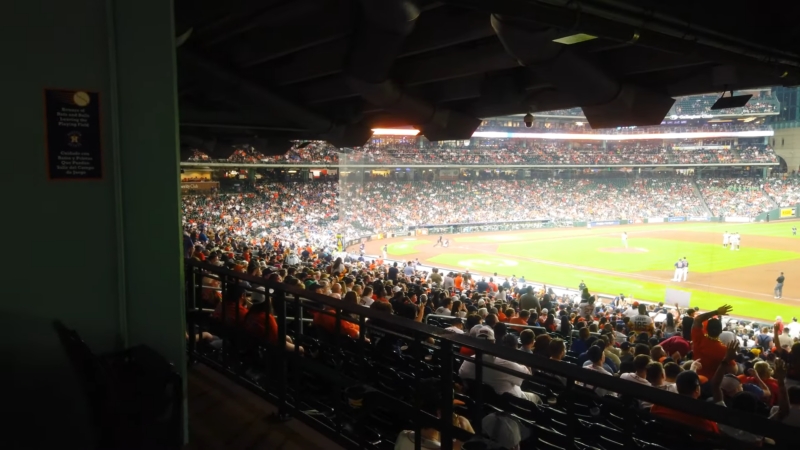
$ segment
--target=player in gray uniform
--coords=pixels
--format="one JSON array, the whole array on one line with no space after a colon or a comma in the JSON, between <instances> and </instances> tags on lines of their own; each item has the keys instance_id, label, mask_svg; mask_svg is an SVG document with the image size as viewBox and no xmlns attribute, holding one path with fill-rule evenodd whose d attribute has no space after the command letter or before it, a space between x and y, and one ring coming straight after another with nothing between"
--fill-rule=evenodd
<instances>
[{"instance_id":1,"label":"player in gray uniform","mask_svg":"<svg viewBox=\"0 0 800 450\"><path fill-rule=\"evenodd\" d=\"M723 235L723 248L727 248L730 241L730 235L726 230L725 233Z\"/></svg>"},{"instance_id":2,"label":"player in gray uniform","mask_svg":"<svg viewBox=\"0 0 800 450\"><path fill-rule=\"evenodd\" d=\"M682 267L683 265L682 270L683 281L687 281L688 271L688 262L685 256L684 258L683 258Z\"/></svg>"},{"instance_id":3,"label":"player in gray uniform","mask_svg":"<svg viewBox=\"0 0 800 450\"><path fill-rule=\"evenodd\" d=\"M674 264L675 270L674 276L672 280L673 281L680 281L683 271L683 263L681 259L679 257L679 260Z\"/></svg>"}]
</instances>

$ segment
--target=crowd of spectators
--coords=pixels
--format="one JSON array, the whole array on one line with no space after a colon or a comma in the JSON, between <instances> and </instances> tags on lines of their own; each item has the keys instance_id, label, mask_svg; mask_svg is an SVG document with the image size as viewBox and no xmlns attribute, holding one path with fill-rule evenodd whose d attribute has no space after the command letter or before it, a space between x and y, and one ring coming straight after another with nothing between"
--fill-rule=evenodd
<instances>
[{"instance_id":1,"label":"crowd of spectators","mask_svg":"<svg viewBox=\"0 0 800 450\"><path fill-rule=\"evenodd\" d=\"M753 217L774 207L767 194L782 206L791 206L800 200L800 184L793 178L785 180L771 179L762 186L762 180L742 178L709 178L696 180L701 196L696 193L693 179L681 177L651 178L586 178L507 179L465 179L445 181L409 181L382 179L362 181L258 182L245 192L187 195L183 197L183 224L204 224L211 229L224 231L254 243L271 236L298 242L302 241L329 242L336 233L351 237L422 225L445 225L490 222L509 222L536 219L548 219L558 221L601 221L664 217L709 216L706 204L713 216Z\"/></svg>"},{"instance_id":2,"label":"crowd of spectators","mask_svg":"<svg viewBox=\"0 0 800 450\"><path fill-rule=\"evenodd\" d=\"M781 207L793 207L800 202L800 180L795 176L783 178L771 178L766 181L764 185L764 191Z\"/></svg>"},{"instance_id":3,"label":"crowd of spectators","mask_svg":"<svg viewBox=\"0 0 800 450\"><path fill-rule=\"evenodd\" d=\"M697 183L705 201L714 216L727 216L754 217L759 214L770 210L774 207L763 188L763 180L748 178L699 178Z\"/></svg>"},{"instance_id":4,"label":"crowd of spectators","mask_svg":"<svg viewBox=\"0 0 800 450\"><path fill-rule=\"evenodd\" d=\"M344 157L335 147L323 142L305 142L302 148L295 146L283 156L267 157L254 150L236 150L226 162L252 163L340 164L350 165L369 164L445 164L473 166L530 164L553 165L594 165L752 163L776 162L776 156L771 148L763 144L732 145L731 141L706 142L707 149L694 142L683 142L675 146L649 141L615 143L610 141L605 147L600 143L575 143L558 140L549 141L544 140L475 138L468 141L421 142L415 137L384 137L374 140L363 147L347 151ZM209 161L209 156L197 151L190 161Z\"/></svg>"},{"instance_id":5,"label":"crowd of spectators","mask_svg":"<svg viewBox=\"0 0 800 450\"><path fill-rule=\"evenodd\" d=\"M655 217L706 215L701 201L695 194L690 180L679 178L655 179L614 179L604 180L581 178L573 179L442 181L425 182L372 181L356 184L342 183L341 198L344 220L366 230L378 230L384 227L421 225L511 221L538 218L563 219L580 221L629 219Z\"/></svg>"},{"instance_id":6,"label":"crowd of spectators","mask_svg":"<svg viewBox=\"0 0 800 450\"><path fill-rule=\"evenodd\" d=\"M396 315L399 319L433 324L453 333L635 383L699 401L709 401L734 410L779 421L790 426L800 427L800 362L800 326L795 319L786 323L779 317L772 323L727 320L734 311L728 304L711 311L634 302L621 295L608 304L601 301L582 283L577 297L559 296L545 286L538 290L513 277L483 277L467 272L430 272L413 261L402 264L352 257L336 258L325 249L294 245L278 239L270 239L257 249L236 238L226 237L221 242L190 238L187 256L251 275L283 283L363 307ZM531 379L548 380L549 386L566 386L566 380L542 370L483 354L484 361L513 372L508 374L484 365L479 378L473 352L464 346L459 352L464 359L458 370L455 394L471 396L480 390L486 403L507 395L529 404L530 410L550 400ZM239 287L228 288L226 299L218 295L211 278L204 282L203 303L214 310L215 320L225 319L256 338L268 334L271 345L278 343L271 297L264 291L255 291L249 296ZM335 319L324 310L314 312L311 327L320 336L355 339L363 337L366 345L386 351L403 353L403 338L359 325ZM763 436L635 399L619 397L630 411L642 412L758 446L769 443ZM514 420L499 427L485 427L484 437L506 448L517 448L527 434L518 432L525 425ZM426 448L438 448L438 432L424 427L420 430L399 430L394 449L414 449L415 432L421 432ZM483 415L474 416L468 411L453 416L453 424L472 435L471 420L487 420ZM433 416L438 413L435 399L452 401L450 394L439 396L421 383L418 395L424 393ZM600 397L618 397L617 393L593 386L582 386ZM205 333L198 336L210 345L220 345L220 338ZM293 341L287 338L286 349L295 350ZM472 440L469 435L455 445Z\"/></svg>"},{"instance_id":7,"label":"crowd of spectators","mask_svg":"<svg viewBox=\"0 0 800 450\"><path fill-rule=\"evenodd\" d=\"M677 98L675 103L667 114L667 117L674 115L699 115L703 114L720 115L763 113L769 113L778 112L778 103L770 93L766 92L761 95L752 97L745 106L741 108L734 108L712 111L711 106L719 99L719 95L700 95ZM544 115L578 117L582 117L584 114L581 108L571 108L537 113L533 115Z\"/></svg>"}]
</instances>

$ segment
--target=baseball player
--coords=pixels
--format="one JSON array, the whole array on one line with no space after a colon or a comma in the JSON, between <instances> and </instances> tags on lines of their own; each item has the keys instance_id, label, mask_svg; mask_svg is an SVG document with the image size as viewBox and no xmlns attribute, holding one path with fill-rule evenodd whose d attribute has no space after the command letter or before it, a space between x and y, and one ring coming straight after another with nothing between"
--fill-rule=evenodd
<instances>
[{"instance_id":1,"label":"baseball player","mask_svg":"<svg viewBox=\"0 0 800 450\"><path fill-rule=\"evenodd\" d=\"M673 281L680 281L683 271L683 263L681 259L679 257L679 260L674 264L675 270L674 276L672 280Z\"/></svg>"},{"instance_id":2,"label":"baseball player","mask_svg":"<svg viewBox=\"0 0 800 450\"><path fill-rule=\"evenodd\" d=\"M625 232L623 232L621 236L621 239L622 245L624 248L628 248L627 239L627 233Z\"/></svg>"},{"instance_id":3,"label":"baseball player","mask_svg":"<svg viewBox=\"0 0 800 450\"><path fill-rule=\"evenodd\" d=\"M723 248L727 248L730 240L730 235L726 230L723 235Z\"/></svg>"},{"instance_id":4,"label":"baseball player","mask_svg":"<svg viewBox=\"0 0 800 450\"><path fill-rule=\"evenodd\" d=\"M798 227L794 226L792 228L792 235L795 236L797 235L797 228Z\"/></svg>"},{"instance_id":5,"label":"baseball player","mask_svg":"<svg viewBox=\"0 0 800 450\"><path fill-rule=\"evenodd\" d=\"M362 242L359 247L361 257L362 256L364 256L365 252L365 244Z\"/></svg>"},{"instance_id":6,"label":"baseball player","mask_svg":"<svg viewBox=\"0 0 800 450\"><path fill-rule=\"evenodd\" d=\"M739 248L740 240L740 236L737 231L736 233L731 234L730 246L730 250L732 251L737 250L738 252Z\"/></svg>"},{"instance_id":7,"label":"baseball player","mask_svg":"<svg viewBox=\"0 0 800 450\"><path fill-rule=\"evenodd\" d=\"M443 245L443 236L440 235L438 239L434 245L434 248L440 245L444 246Z\"/></svg>"},{"instance_id":8,"label":"baseball player","mask_svg":"<svg viewBox=\"0 0 800 450\"><path fill-rule=\"evenodd\" d=\"M384 245L382 249L383 257L383 259L387 259L388 245Z\"/></svg>"},{"instance_id":9,"label":"baseball player","mask_svg":"<svg viewBox=\"0 0 800 450\"><path fill-rule=\"evenodd\" d=\"M688 271L688 262L686 258L687 257L683 257L682 267L682 271L683 281L687 281Z\"/></svg>"}]
</instances>

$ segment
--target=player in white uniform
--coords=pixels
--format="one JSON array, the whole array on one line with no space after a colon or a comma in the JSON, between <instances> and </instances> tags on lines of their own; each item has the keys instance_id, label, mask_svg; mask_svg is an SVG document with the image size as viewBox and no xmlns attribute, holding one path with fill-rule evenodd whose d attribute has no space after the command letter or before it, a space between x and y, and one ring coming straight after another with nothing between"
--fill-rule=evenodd
<instances>
[{"instance_id":1,"label":"player in white uniform","mask_svg":"<svg viewBox=\"0 0 800 450\"><path fill-rule=\"evenodd\" d=\"M736 247L736 251L739 251L740 249L740 243L741 237L739 233L737 231L736 236L736 242L735 240Z\"/></svg>"},{"instance_id":2,"label":"player in white uniform","mask_svg":"<svg viewBox=\"0 0 800 450\"><path fill-rule=\"evenodd\" d=\"M684 258L683 258L682 267L683 265L682 270L683 281L687 281L688 271L688 262L685 256Z\"/></svg>"},{"instance_id":3,"label":"player in white uniform","mask_svg":"<svg viewBox=\"0 0 800 450\"><path fill-rule=\"evenodd\" d=\"M674 264L675 270L674 276L672 280L673 281L681 281L681 277L683 272L683 263L681 259L679 257L679 260Z\"/></svg>"},{"instance_id":4,"label":"player in white uniform","mask_svg":"<svg viewBox=\"0 0 800 450\"><path fill-rule=\"evenodd\" d=\"M739 243L739 237L738 233L733 233L730 237L730 250L733 251L737 249L738 249Z\"/></svg>"},{"instance_id":5,"label":"player in white uniform","mask_svg":"<svg viewBox=\"0 0 800 450\"><path fill-rule=\"evenodd\" d=\"M725 233L723 235L723 248L727 248L728 245L730 240L730 235L726 230Z\"/></svg>"},{"instance_id":6,"label":"player in white uniform","mask_svg":"<svg viewBox=\"0 0 800 450\"><path fill-rule=\"evenodd\" d=\"M623 232L621 236L621 238L622 244L624 248L628 248L627 237L627 233L625 232Z\"/></svg>"}]
</instances>

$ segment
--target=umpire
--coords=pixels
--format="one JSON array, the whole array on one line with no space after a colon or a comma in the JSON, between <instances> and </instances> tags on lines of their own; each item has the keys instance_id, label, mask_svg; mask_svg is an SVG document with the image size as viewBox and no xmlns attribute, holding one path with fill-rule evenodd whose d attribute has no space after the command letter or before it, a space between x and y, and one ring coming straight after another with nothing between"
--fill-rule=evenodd
<instances>
[{"instance_id":1,"label":"umpire","mask_svg":"<svg viewBox=\"0 0 800 450\"><path fill-rule=\"evenodd\" d=\"M774 293L775 297L773 298L780 299L782 296L782 290L785 278L783 272L781 272L779 277L776 280L776 284L774 289Z\"/></svg>"}]
</instances>

